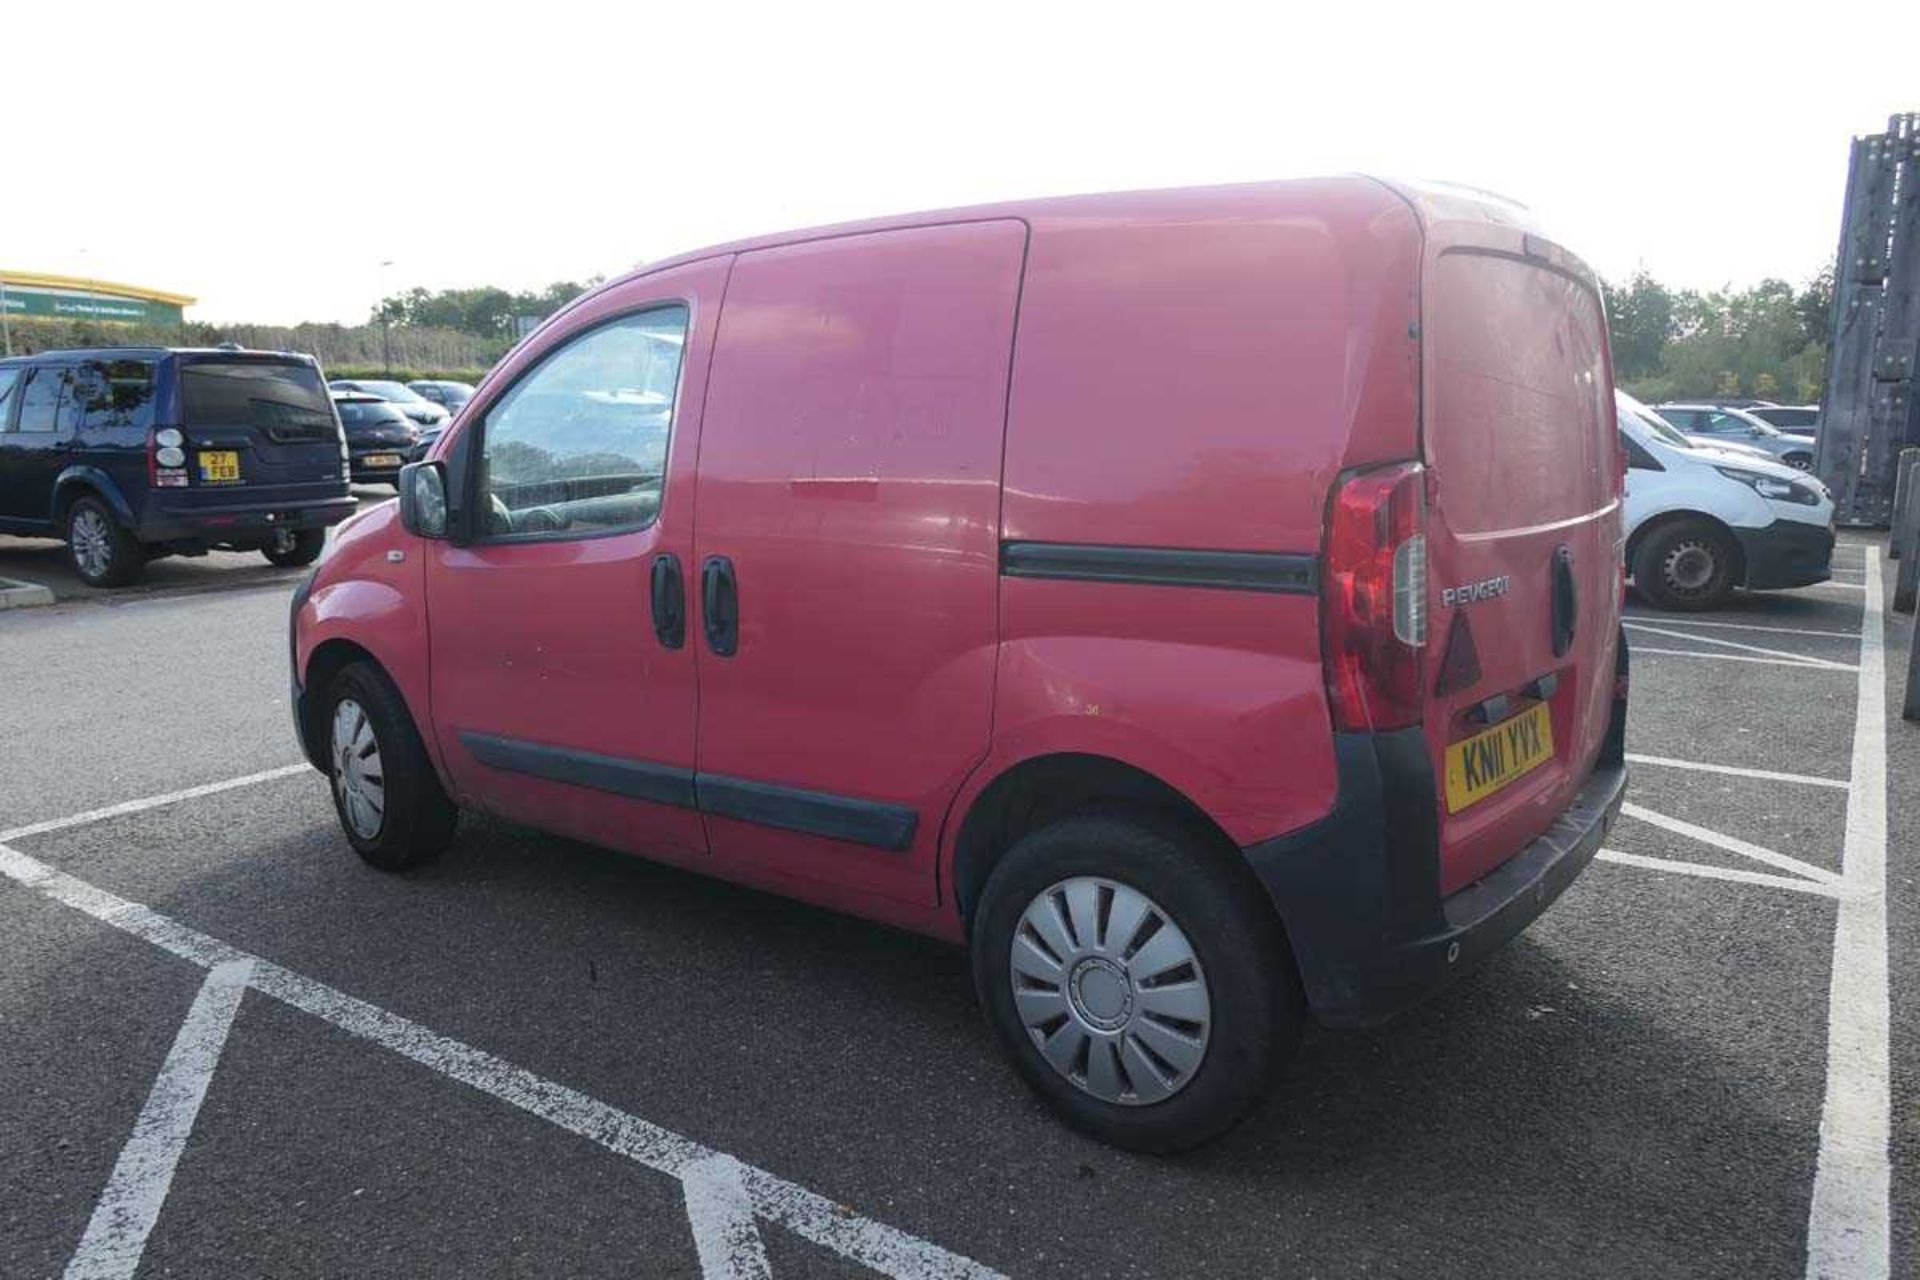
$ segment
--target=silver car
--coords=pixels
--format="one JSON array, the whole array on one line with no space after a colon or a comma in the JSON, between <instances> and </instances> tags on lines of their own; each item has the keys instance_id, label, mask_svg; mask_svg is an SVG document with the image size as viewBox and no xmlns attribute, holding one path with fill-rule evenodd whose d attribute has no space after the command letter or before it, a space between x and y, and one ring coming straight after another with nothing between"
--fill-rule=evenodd
<instances>
[{"instance_id":1,"label":"silver car","mask_svg":"<svg viewBox=\"0 0 1920 1280\"><path fill-rule=\"evenodd\" d=\"M1688 436L1702 443L1718 445L1738 444L1763 451L1796 469L1811 470L1816 449L1814 436L1786 433L1743 409L1696 403L1674 403L1655 406L1658 414Z\"/></svg>"}]
</instances>

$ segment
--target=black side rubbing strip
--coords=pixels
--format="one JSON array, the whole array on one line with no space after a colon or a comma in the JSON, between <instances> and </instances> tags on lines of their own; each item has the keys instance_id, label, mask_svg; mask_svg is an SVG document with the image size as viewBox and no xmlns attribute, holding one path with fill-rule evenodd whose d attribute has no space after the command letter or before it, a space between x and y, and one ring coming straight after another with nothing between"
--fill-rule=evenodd
<instances>
[{"instance_id":1,"label":"black side rubbing strip","mask_svg":"<svg viewBox=\"0 0 1920 1280\"><path fill-rule=\"evenodd\" d=\"M1155 548L1110 545L1007 541L1001 545L1001 574L1014 577L1099 581L1312 595L1318 592L1317 558L1313 554Z\"/></svg>"},{"instance_id":2,"label":"black side rubbing strip","mask_svg":"<svg viewBox=\"0 0 1920 1280\"><path fill-rule=\"evenodd\" d=\"M709 814L856 843L894 852L904 851L911 844L918 818L912 808L702 773L696 780L699 808Z\"/></svg>"},{"instance_id":3,"label":"black side rubbing strip","mask_svg":"<svg viewBox=\"0 0 1920 1280\"><path fill-rule=\"evenodd\" d=\"M462 731L459 739L482 765L689 809L696 807L694 775L692 770Z\"/></svg>"}]
</instances>

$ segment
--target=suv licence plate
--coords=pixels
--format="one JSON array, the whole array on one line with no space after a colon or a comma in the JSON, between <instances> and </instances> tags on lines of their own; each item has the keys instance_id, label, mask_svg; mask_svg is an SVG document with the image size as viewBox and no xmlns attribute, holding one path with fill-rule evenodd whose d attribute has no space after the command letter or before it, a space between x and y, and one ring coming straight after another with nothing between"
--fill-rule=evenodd
<instances>
[{"instance_id":1,"label":"suv licence plate","mask_svg":"<svg viewBox=\"0 0 1920 1280\"><path fill-rule=\"evenodd\" d=\"M203 451L198 454L200 477L202 481L210 483L238 483L240 479L239 456L236 451Z\"/></svg>"},{"instance_id":2,"label":"suv licence plate","mask_svg":"<svg viewBox=\"0 0 1920 1280\"><path fill-rule=\"evenodd\" d=\"M1503 788L1553 756L1550 707L1544 701L1488 729L1447 747L1445 758L1445 784L1448 813L1456 813Z\"/></svg>"}]
</instances>

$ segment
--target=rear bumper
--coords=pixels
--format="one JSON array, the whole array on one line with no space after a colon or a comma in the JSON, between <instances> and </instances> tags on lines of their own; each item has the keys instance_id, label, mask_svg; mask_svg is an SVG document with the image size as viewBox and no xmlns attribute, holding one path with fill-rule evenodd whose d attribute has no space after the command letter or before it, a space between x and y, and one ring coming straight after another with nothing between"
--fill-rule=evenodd
<instances>
[{"instance_id":1,"label":"rear bumper","mask_svg":"<svg viewBox=\"0 0 1920 1280\"><path fill-rule=\"evenodd\" d=\"M139 541L153 543L180 542L264 542L273 532L283 529L304 530L332 526L352 515L358 506L354 498L344 495L284 501L253 501L223 505L168 509L151 505L131 530Z\"/></svg>"},{"instance_id":2,"label":"rear bumper","mask_svg":"<svg viewBox=\"0 0 1920 1280\"><path fill-rule=\"evenodd\" d=\"M1759 529L1734 528L1741 545L1746 568L1745 586L1750 589L1775 589L1797 587L1827 581L1831 575L1831 557L1836 537L1832 528L1790 520L1777 520Z\"/></svg>"},{"instance_id":3,"label":"rear bumper","mask_svg":"<svg viewBox=\"0 0 1920 1280\"><path fill-rule=\"evenodd\" d=\"M1339 1026L1377 1023L1441 989L1521 931L1562 893L1595 856L1624 799L1627 769L1608 751L1570 804L1546 831L1480 881L1445 898L1439 896L1434 782L1422 734L1418 729L1390 733L1336 735L1341 794L1333 812L1312 827L1244 850L1282 915L1311 1008L1320 1021ZM1624 701L1614 714L1624 720Z\"/></svg>"}]
</instances>

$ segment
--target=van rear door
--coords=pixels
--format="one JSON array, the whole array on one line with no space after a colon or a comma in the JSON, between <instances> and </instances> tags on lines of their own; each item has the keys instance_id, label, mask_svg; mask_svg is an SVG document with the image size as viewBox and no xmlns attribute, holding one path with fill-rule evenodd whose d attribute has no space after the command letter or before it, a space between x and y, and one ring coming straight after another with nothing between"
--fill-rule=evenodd
<instances>
[{"instance_id":1,"label":"van rear door","mask_svg":"<svg viewBox=\"0 0 1920 1280\"><path fill-rule=\"evenodd\" d=\"M1428 626L1424 720L1439 793L1442 891L1448 894L1482 877L1546 829L1592 772L1611 712L1621 593L1623 465L1618 445L1605 317L1591 273L1571 255L1534 235L1483 221L1430 224L1423 284L1423 458L1427 467Z\"/></svg>"},{"instance_id":2,"label":"van rear door","mask_svg":"<svg viewBox=\"0 0 1920 1280\"><path fill-rule=\"evenodd\" d=\"M282 500L344 492L342 427L317 367L309 361L281 356L221 353L180 356L177 416L186 437L190 489L208 493L207 501ZM288 492L294 488L318 490L311 493ZM210 494L234 490L215 500Z\"/></svg>"}]
</instances>

